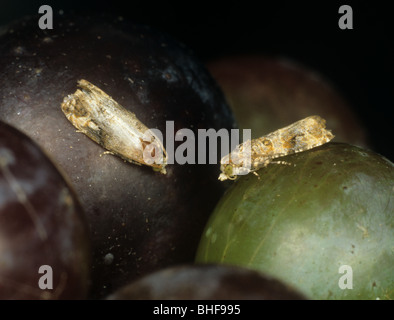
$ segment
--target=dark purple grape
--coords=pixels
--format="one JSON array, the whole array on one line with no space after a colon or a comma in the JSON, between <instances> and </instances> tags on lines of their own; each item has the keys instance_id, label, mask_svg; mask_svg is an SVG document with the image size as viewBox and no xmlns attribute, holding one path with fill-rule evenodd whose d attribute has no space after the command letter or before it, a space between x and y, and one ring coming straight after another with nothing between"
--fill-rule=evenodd
<instances>
[{"instance_id":1,"label":"dark purple grape","mask_svg":"<svg viewBox=\"0 0 394 320\"><path fill-rule=\"evenodd\" d=\"M90 264L89 235L82 208L76 196L57 169L37 145L26 136L10 126L0 122L0 299L81 299L87 296L89 282Z\"/></svg>"},{"instance_id":2,"label":"dark purple grape","mask_svg":"<svg viewBox=\"0 0 394 320\"><path fill-rule=\"evenodd\" d=\"M249 300L255 299L264 300L297 300L306 299L303 295L281 282L256 271L244 268L226 265L212 265L186 265L167 268L146 276L122 288L107 298L111 300L122 300L126 299L135 300L145 299L158 300Z\"/></svg>"}]
</instances>

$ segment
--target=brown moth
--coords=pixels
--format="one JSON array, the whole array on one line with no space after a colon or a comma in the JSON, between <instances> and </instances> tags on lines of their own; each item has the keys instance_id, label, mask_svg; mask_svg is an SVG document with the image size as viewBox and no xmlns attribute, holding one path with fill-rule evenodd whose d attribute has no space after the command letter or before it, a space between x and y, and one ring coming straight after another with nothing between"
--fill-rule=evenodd
<instances>
[{"instance_id":1,"label":"brown moth","mask_svg":"<svg viewBox=\"0 0 394 320\"><path fill-rule=\"evenodd\" d=\"M155 170L165 174L167 162L167 154L160 139L137 118L135 114L127 110L99 88L84 79L78 81L79 90L78 88L75 93L65 97L61 105L61 109L69 121L80 131L107 150L107 153L116 155L127 161L135 164L151 166Z\"/></svg>"},{"instance_id":2,"label":"brown moth","mask_svg":"<svg viewBox=\"0 0 394 320\"><path fill-rule=\"evenodd\" d=\"M326 143L333 139L334 135L330 131L325 129L325 120L319 116L315 115L298 121L284 128L275 131L259 138L247 141L237 146L232 152L221 159L221 173L218 179L222 181L228 179L235 180L238 175L245 175L266 166L275 159L283 156L311 149ZM282 161L278 163L286 163Z\"/></svg>"}]
</instances>

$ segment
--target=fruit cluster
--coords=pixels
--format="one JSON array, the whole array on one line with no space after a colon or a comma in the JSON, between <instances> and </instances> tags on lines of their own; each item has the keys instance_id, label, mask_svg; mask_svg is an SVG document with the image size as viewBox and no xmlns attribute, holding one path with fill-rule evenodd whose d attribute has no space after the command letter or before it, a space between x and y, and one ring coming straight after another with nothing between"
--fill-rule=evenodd
<instances>
[{"instance_id":1,"label":"fruit cluster","mask_svg":"<svg viewBox=\"0 0 394 320\"><path fill-rule=\"evenodd\" d=\"M291 67L271 58L255 57L229 58L204 66L189 49L169 36L154 29L111 16L77 16L61 14L57 18L57 28L39 29L36 17L23 19L7 26L0 35L0 297L6 299L266 299L343 298L392 299L394 283L392 244L393 240L393 164L380 155L352 145L366 146L363 129L340 96L322 80L316 82L307 69ZM64 97L74 92L79 79L85 79L99 87L130 112L135 113L145 126L165 131L166 121L173 121L176 131L184 127L197 134L199 129L230 130L236 128L251 128L257 137L313 114L320 114L341 143L332 143L286 157L287 165L273 164L235 181L219 182L220 164L166 165L166 174L161 174L146 166L138 166L111 155L103 155L104 149L74 128L63 114L61 107ZM351 267L353 274L342 274L337 271L344 265Z\"/></svg>"}]
</instances>

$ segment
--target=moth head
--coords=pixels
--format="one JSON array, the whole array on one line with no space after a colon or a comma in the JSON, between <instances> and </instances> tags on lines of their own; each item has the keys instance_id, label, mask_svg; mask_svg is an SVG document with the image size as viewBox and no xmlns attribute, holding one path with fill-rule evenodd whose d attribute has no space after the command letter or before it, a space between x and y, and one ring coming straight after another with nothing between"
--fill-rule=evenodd
<instances>
[{"instance_id":1,"label":"moth head","mask_svg":"<svg viewBox=\"0 0 394 320\"><path fill-rule=\"evenodd\" d=\"M226 179L235 180L237 177L238 176L234 174L234 168L232 164L226 164L221 166L222 173L220 174L219 179L221 181L228 180Z\"/></svg>"}]
</instances>

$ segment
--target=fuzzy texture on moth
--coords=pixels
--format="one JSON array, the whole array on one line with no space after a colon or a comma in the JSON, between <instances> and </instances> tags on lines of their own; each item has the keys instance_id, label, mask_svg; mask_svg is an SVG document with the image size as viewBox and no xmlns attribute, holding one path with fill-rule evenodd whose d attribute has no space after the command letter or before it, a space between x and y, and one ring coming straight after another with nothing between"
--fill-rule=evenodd
<instances>
[{"instance_id":1,"label":"fuzzy texture on moth","mask_svg":"<svg viewBox=\"0 0 394 320\"><path fill-rule=\"evenodd\" d=\"M89 82L83 79L78 81L78 86L82 89L77 89L75 93L64 98L61 108L68 120L80 131L109 151L109 153L116 155L127 161L135 164L151 166L155 170L166 174L167 154L159 138L138 119L135 114L127 110L118 103L103 91Z\"/></svg>"},{"instance_id":2,"label":"fuzzy texture on moth","mask_svg":"<svg viewBox=\"0 0 394 320\"><path fill-rule=\"evenodd\" d=\"M240 175L245 175L266 166L277 158L291 154L308 150L326 143L333 139L334 135L330 131L325 129L325 120L319 116L315 115L298 121L284 128L275 131L259 138L247 141L237 146L232 152L221 159L221 173L218 179L222 181L229 179L234 180Z\"/></svg>"}]
</instances>

